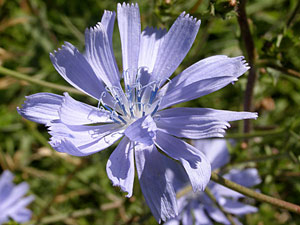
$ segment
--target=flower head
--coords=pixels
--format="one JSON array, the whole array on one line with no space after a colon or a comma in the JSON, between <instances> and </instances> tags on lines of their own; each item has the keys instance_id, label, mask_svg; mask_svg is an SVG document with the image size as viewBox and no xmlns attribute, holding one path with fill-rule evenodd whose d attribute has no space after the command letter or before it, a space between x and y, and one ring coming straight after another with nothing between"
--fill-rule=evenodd
<instances>
[{"instance_id":1,"label":"flower head","mask_svg":"<svg viewBox=\"0 0 300 225\"><path fill-rule=\"evenodd\" d=\"M203 192L199 193L189 193L178 199L179 216L168 221L165 225L179 225L181 220L183 225L199 224L213 224L211 220L215 221L222 224L231 224L222 211L220 210L206 193ZM239 199L244 197L243 195L216 183L211 180L207 186L215 198L217 202L226 212L236 216L239 216L256 212L257 208L240 202ZM218 169L220 168L229 162L229 154L226 145L226 141L223 139L204 139L200 140L194 141L194 145L205 154L211 163L213 169ZM242 170L236 169L232 169L226 174L223 177L242 185L249 187L259 184L261 180L255 167ZM175 169L171 170L176 173L176 178L173 174L173 183L177 190L182 189L187 183L186 175L181 171ZM236 224L241 224L235 216L234 218Z\"/></svg>"},{"instance_id":2,"label":"flower head","mask_svg":"<svg viewBox=\"0 0 300 225\"><path fill-rule=\"evenodd\" d=\"M55 150L77 156L86 156L105 149L117 141L122 139L107 161L107 175L114 185L119 186L130 198L133 188L135 165L143 194L153 214L158 221L164 220L177 214L177 209L175 191L168 178L167 164L183 166L195 191L204 189L210 178L210 165L205 156L180 138L194 139L223 136L229 121L256 118L256 113L226 111L203 108L166 108L170 106L197 98L217 90L233 82L249 68L242 57L230 58L222 55L210 57L194 64L170 81L170 77L187 54L195 38L201 22L185 13L180 14L169 31L147 27L142 33L138 4L124 4L118 4L117 16L122 48L123 72L120 73L113 53L112 40L115 12L104 11L101 22L94 27L85 30L85 53L81 53L71 44L67 42L50 56L52 63L61 76L72 85L98 101L98 107L94 107L75 100L66 93L62 96L49 93L40 93L29 96L22 108L17 110L24 118L47 125L51 138L50 143Z\"/></svg>"},{"instance_id":3,"label":"flower head","mask_svg":"<svg viewBox=\"0 0 300 225\"><path fill-rule=\"evenodd\" d=\"M25 182L14 186L13 180L14 176L9 170L5 170L0 177L0 225L4 223L9 221L10 218L19 223L23 223L29 221L31 217L31 211L25 207L29 204L34 200L34 197L32 196L23 197L27 192L29 188L28 184Z\"/></svg>"}]
</instances>

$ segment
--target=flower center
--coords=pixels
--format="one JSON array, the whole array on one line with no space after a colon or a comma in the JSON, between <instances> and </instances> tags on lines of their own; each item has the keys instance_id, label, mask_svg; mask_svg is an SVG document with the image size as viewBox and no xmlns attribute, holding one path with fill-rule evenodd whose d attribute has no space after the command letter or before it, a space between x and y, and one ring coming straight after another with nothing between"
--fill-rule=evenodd
<instances>
[{"instance_id":1,"label":"flower center","mask_svg":"<svg viewBox=\"0 0 300 225\"><path fill-rule=\"evenodd\" d=\"M107 92L111 94L115 100L113 108L105 104L102 100L106 93L104 91L100 99L99 104L101 103L103 107L111 113L110 117L115 122L119 124L129 125L137 119L144 116L149 115L154 116L158 109L159 108L160 100L157 96L158 91L159 87L159 82L155 81L151 81L150 83L145 82L148 80L150 75L145 67L142 67L137 70L135 78L133 83L129 85L129 71L128 70L123 73L125 88L124 86L125 91L118 87L106 87Z\"/></svg>"}]
</instances>

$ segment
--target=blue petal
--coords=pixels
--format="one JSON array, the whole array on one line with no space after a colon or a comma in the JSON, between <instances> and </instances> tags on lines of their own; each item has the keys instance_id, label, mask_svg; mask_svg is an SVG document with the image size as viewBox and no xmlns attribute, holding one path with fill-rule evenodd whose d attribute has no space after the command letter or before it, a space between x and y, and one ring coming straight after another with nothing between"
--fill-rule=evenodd
<instances>
[{"instance_id":1,"label":"blue petal","mask_svg":"<svg viewBox=\"0 0 300 225\"><path fill-rule=\"evenodd\" d=\"M163 117L177 117L186 115L187 116L200 115L204 119L214 119L220 121L234 121L244 119L256 119L257 117L257 113L243 112L239 112L223 110L219 110L207 108L190 108L186 107L182 108L180 107L176 107L178 108L172 108L161 111L159 113L160 118Z\"/></svg>"},{"instance_id":2,"label":"blue petal","mask_svg":"<svg viewBox=\"0 0 300 225\"><path fill-rule=\"evenodd\" d=\"M222 139L202 139L200 140L194 140L192 144L198 149L204 153L210 162L211 164L212 170L214 170L220 168L229 162L229 153L227 147L226 140Z\"/></svg>"},{"instance_id":3,"label":"blue petal","mask_svg":"<svg viewBox=\"0 0 300 225\"><path fill-rule=\"evenodd\" d=\"M192 139L197 139L213 137L222 137L225 133L225 129L230 126L227 122L208 120L201 120L198 115L197 118L192 118L192 116L182 116L184 117L179 117L159 119L157 122L157 125L160 130L178 137L182 137Z\"/></svg>"},{"instance_id":4,"label":"blue petal","mask_svg":"<svg viewBox=\"0 0 300 225\"><path fill-rule=\"evenodd\" d=\"M98 123L111 123L114 121L110 119L110 112L88 105L75 100L71 97L70 97L68 93L64 93L65 97L64 95L63 101L59 110L59 117L62 122L69 125L80 125Z\"/></svg>"},{"instance_id":5,"label":"blue petal","mask_svg":"<svg viewBox=\"0 0 300 225\"><path fill-rule=\"evenodd\" d=\"M233 169L229 171L229 173L224 175L224 178L228 179L237 183L244 186L249 187L259 184L261 181L260 176L259 178L258 171L254 168L250 168L243 170ZM233 199L237 199L243 197L244 197L244 195L230 189L218 184L214 183L213 184L210 190L220 196L229 197Z\"/></svg>"},{"instance_id":6,"label":"blue petal","mask_svg":"<svg viewBox=\"0 0 300 225\"><path fill-rule=\"evenodd\" d=\"M217 110L206 108L172 108L161 111L156 114L159 119L157 119L157 127L164 132L169 133L178 137L183 137L191 139L199 139L213 137L223 137L225 133L225 129L229 126L228 121L231 121L243 119L250 119L258 117L256 113L242 112L236 112L221 110Z\"/></svg>"},{"instance_id":7,"label":"blue petal","mask_svg":"<svg viewBox=\"0 0 300 225\"><path fill-rule=\"evenodd\" d=\"M258 184L261 183L261 179L258 173L258 170L254 168L250 168L242 170L234 169L230 170L230 172L229 173L224 175L224 178L228 179L241 185L248 187L250 187Z\"/></svg>"},{"instance_id":8,"label":"blue petal","mask_svg":"<svg viewBox=\"0 0 300 225\"><path fill-rule=\"evenodd\" d=\"M187 207L181 214L182 214L182 225L189 225L193 224L193 216L191 211L191 207Z\"/></svg>"},{"instance_id":9,"label":"blue petal","mask_svg":"<svg viewBox=\"0 0 300 225\"><path fill-rule=\"evenodd\" d=\"M59 118L58 111L61 105L63 100L63 96L58 95L49 93L38 93L28 96L26 96L26 100L22 106L22 108L17 107L17 110L20 115L27 119L38 123L45 124L49 123L50 121L55 120Z\"/></svg>"},{"instance_id":10,"label":"blue petal","mask_svg":"<svg viewBox=\"0 0 300 225\"><path fill-rule=\"evenodd\" d=\"M58 51L54 51L54 54L50 53L50 58L55 68L66 81L76 88L84 92L94 98L99 100L103 94L106 91L102 82L96 75L93 70L91 66L86 59L72 44L66 42Z\"/></svg>"},{"instance_id":11,"label":"blue petal","mask_svg":"<svg viewBox=\"0 0 300 225\"><path fill-rule=\"evenodd\" d=\"M3 202L9 197L11 192L12 192L14 186L12 182L14 178L13 174L10 171L6 170L5 170L2 174L0 178L0 202Z\"/></svg>"},{"instance_id":12,"label":"blue petal","mask_svg":"<svg viewBox=\"0 0 300 225\"><path fill-rule=\"evenodd\" d=\"M160 108L164 108L169 106L194 99L208 94L218 90L223 87L237 80L237 78L247 71L249 68L247 64L242 56L233 58L230 58L226 56L213 56L200 61L189 67L176 77L169 83L162 88L159 94L160 96L164 96ZM176 95L178 99L174 99Z\"/></svg>"},{"instance_id":13,"label":"blue petal","mask_svg":"<svg viewBox=\"0 0 300 225\"><path fill-rule=\"evenodd\" d=\"M164 225L180 225L180 223L179 219L175 218L173 218L164 223Z\"/></svg>"},{"instance_id":14,"label":"blue petal","mask_svg":"<svg viewBox=\"0 0 300 225\"><path fill-rule=\"evenodd\" d=\"M28 205L34 200L34 198L33 196L29 196L21 199L11 206L8 212L10 217L14 220L20 223L23 223L29 221L31 217L32 213L29 209L25 208Z\"/></svg>"},{"instance_id":15,"label":"blue petal","mask_svg":"<svg viewBox=\"0 0 300 225\"><path fill-rule=\"evenodd\" d=\"M181 88L202 80L219 77L223 77L230 76L238 78L243 74L249 69L248 65L242 56L230 58L224 55L215 55L217 56L212 56L199 61L186 69L177 76L167 85L162 88L167 89L171 91L173 89L180 86Z\"/></svg>"},{"instance_id":16,"label":"blue petal","mask_svg":"<svg viewBox=\"0 0 300 225\"><path fill-rule=\"evenodd\" d=\"M256 119L257 117L257 113L245 112L239 112L223 110L219 110L207 108L190 108L186 107L182 108L180 107L176 107L178 108L172 108L161 111L158 114L161 120L164 117L168 118L172 117L191 116L201 116L201 119L206 120L227 121L229 121L227 122L239 120L246 119Z\"/></svg>"},{"instance_id":17,"label":"blue petal","mask_svg":"<svg viewBox=\"0 0 300 225\"><path fill-rule=\"evenodd\" d=\"M129 140L125 136L121 141L117 147L112 153L109 158L107 162L106 168L107 174L109 178L112 182L114 187L115 186L119 186L122 190L123 191L129 193L125 196L127 197L131 197L132 195L134 179L134 143Z\"/></svg>"},{"instance_id":18,"label":"blue petal","mask_svg":"<svg viewBox=\"0 0 300 225\"><path fill-rule=\"evenodd\" d=\"M13 187L13 188L9 194L9 197L6 198L4 202L1 203L1 208L4 209L6 208L7 209L15 207L15 206L20 199L26 194L29 189L29 185L25 182L23 182Z\"/></svg>"},{"instance_id":19,"label":"blue petal","mask_svg":"<svg viewBox=\"0 0 300 225\"><path fill-rule=\"evenodd\" d=\"M227 76L223 76L225 77L216 77L198 81L184 87L179 87L182 85L180 85L174 89L172 89L162 97L162 98L159 109L167 108L167 107L184 102L186 102L200 97L211 93L220 89L233 82L237 80L235 77Z\"/></svg>"},{"instance_id":20,"label":"blue petal","mask_svg":"<svg viewBox=\"0 0 300 225\"><path fill-rule=\"evenodd\" d=\"M158 55L159 49L164 39L165 33L166 35L166 30L164 29L158 29L150 27L148 27L142 32L141 36L140 45L139 60L138 67L145 67L150 74L152 71Z\"/></svg>"},{"instance_id":21,"label":"blue petal","mask_svg":"<svg viewBox=\"0 0 300 225\"><path fill-rule=\"evenodd\" d=\"M34 197L30 196L23 198L23 197L27 192L29 188L28 184L24 182L16 186L13 183L13 174L7 170L3 172L0 178L0 208L1 212L0 217L0 224L7 222L9 217L13 218L16 222L25 222L29 220L31 216L31 211L25 208L29 204L33 201Z\"/></svg>"},{"instance_id":22,"label":"blue petal","mask_svg":"<svg viewBox=\"0 0 300 225\"><path fill-rule=\"evenodd\" d=\"M150 146L145 146L141 144L135 146L135 154L136 166L141 189L145 199L155 218L159 223L177 215L178 211L176 203L176 194L172 185L167 175L167 171L166 164L171 163L172 160L160 153L158 151L154 145Z\"/></svg>"},{"instance_id":23,"label":"blue petal","mask_svg":"<svg viewBox=\"0 0 300 225\"><path fill-rule=\"evenodd\" d=\"M125 135L132 141L143 143L143 144L148 146L153 144L153 141L156 137L156 132L157 128L155 123L150 115L144 117L142 117L137 120L130 125L129 125L125 131Z\"/></svg>"},{"instance_id":24,"label":"blue petal","mask_svg":"<svg viewBox=\"0 0 300 225\"><path fill-rule=\"evenodd\" d=\"M122 5L118 2L117 11L117 15L118 23L120 34L122 50L123 68L125 86L130 85L130 86L134 83L138 67L139 52L140 44L140 39L141 29L139 8L137 4L129 4L123 3Z\"/></svg>"},{"instance_id":25,"label":"blue petal","mask_svg":"<svg viewBox=\"0 0 300 225\"><path fill-rule=\"evenodd\" d=\"M69 126L58 121L56 123L52 123L49 128L49 132L52 136L49 143L57 151L67 153L71 155L80 156L86 156L97 152L103 150L111 145L123 136L123 132L118 125L112 124L96 126L85 126L81 125L77 126Z\"/></svg>"},{"instance_id":26,"label":"blue petal","mask_svg":"<svg viewBox=\"0 0 300 225\"><path fill-rule=\"evenodd\" d=\"M223 213L224 212L222 212L217 208L211 205L204 205L205 208L208 214L211 218L217 222L223 224L228 225L232 224L230 222Z\"/></svg>"},{"instance_id":27,"label":"blue petal","mask_svg":"<svg viewBox=\"0 0 300 225\"><path fill-rule=\"evenodd\" d=\"M251 213L253 213L257 212L258 209L257 208L250 205L244 204L237 201L236 201L229 199L225 199L224 197L224 203L223 201L222 206L226 212L237 215L243 215Z\"/></svg>"},{"instance_id":28,"label":"blue petal","mask_svg":"<svg viewBox=\"0 0 300 225\"><path fill-rule=\"evenodd\" d=\"M177 163L174 163L166 165L167 168L168 166L169 171L168 176L172 183L176 192L181 190L188 185L189 185L189 178L184 168L181 164L176 162ZM178 208L181 209L186 206L185 196L184 196L179 199L178 200L177 205L178 203Z\"/></svg>"},{"instance_id":29,"label":"blue petal","mask_svg":"<svg viewBox=\"0 0 300 225\"><path fill-rule=\"evenodd\" d=\"M119 71L116 63L111 43L108 36L106 32L107 29L113 29L107 24L98 23L97 25L91 28L86 29L85 34L85 39L86 47L85 56L88 61L93 69L99 80L101 80L109 87L116 87L121 88L120 83ZM114 14L108 14L112 17L109 19L114 20ZM109 22L112 23L112 21ZM106 25L106 27L103 26Z\"/></svg>"},{"instance_id":30,"label":"blue petal","mask_svg":"<svg viewBox=\"0 0 300 225\"><path fill-rule=\"evenodd\" d=\"M187 174L189 178L194 191L203 191L209 181L211 173L211 169L210 164L205 155L196 149L192 146L181 140L158 130L155 143L159 146L159 148L169 156L174 159L179 161L185 169Z\"/></svg>"},{"instance_id":31,"label":"blue petal","mask_svg":"<svg viewBox=\"0 0 300 225\"><path fill-rule=\"evenodd\" d=\"M232 199L237 199L243 197L244 197L244 195L238 192L234 191L231 189L225 187L216 183L212 182L210 183L209 183L211 191L216 195L220 196L229 197L234 198Z\"/></svg>"},{"instance_id":32,"label":"blue petal","mask_svg":"<svg viewBox=\"0 0 300 225\"><path fill-rule=\"evenodd\" d=\"M194 211L195 221L195 225L213 225L213 224L209 218L205 213L204 211L203 204L202 206L199 202L199 205L196 207L195 207L193 211Z\"/></svg>"},{"instance_id":33,"label":"blue petal","mask_svg":"<svg viewBox=\"0 0 300 225\"><path fill-rule=\"evenodd\" d=\"M163 43L160 47L158 52L156 61L153 70L153 80L160 81L161 85L170 77L177 68L184 58L190 49L194 41L200 26L200 21L195 19L188 14L182 13L176 20L168 32L164 37Z\"/></svg>"},{"instance_id":34,"label":"blue petal","mask_svg":"<svg viewBox=\"0 0 300 225\"><path fill-rule=\"evenodd\" d=\"M101 23L103 26L107 35L108 39L110 43L110 47L112 47L112 41L113 33L115 18L115 12L111 12L111 11L104 10L104 14L102 16Z\"/></svg>"}]
</instances>

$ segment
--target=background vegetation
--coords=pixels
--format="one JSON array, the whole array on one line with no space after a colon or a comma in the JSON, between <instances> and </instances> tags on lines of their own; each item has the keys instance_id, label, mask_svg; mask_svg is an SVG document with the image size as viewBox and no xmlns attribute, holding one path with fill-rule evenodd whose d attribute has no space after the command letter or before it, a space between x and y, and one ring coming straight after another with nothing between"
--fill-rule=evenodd
<instances>
[{"instance_id":1,"label":"background vegetation","mask_svg":"<svg viewBox=\"0 0 300 225\"><path fill-rule=\"evenodd\" d=\"M25 96L40 92L50 92L59 94L63 92L9 76L9 72L5 72L2 67L25 74L32 78L62 85L68 85L55 70L49 59L49 53L56 49L66 41L70 42L82 50L84 46L84 30L100 21L104 9L116 11L117 1L90 0L82 1L52 0L0 0L0 87L0 170L9 169L16 174L16 182L27 181L31 187L30 193L35 195L36 199L31 205L33 212L32 223L77 225L94 224L157 224L143 199L137 178L135 179L134 194L130 199L125 198L125 194L112 186L106 174L105 164L114 147L85 158L79 158L57 153L47 143L49 136L45 127L25 120L18 115L16 108L22 104ZM251 134L245 135L243 131L243 123L233 123L227 137L235 138L237 144L230 149L231 163L224 169L236 168L257 167L263 182L256 187L264 193L296 204L300 204L300 171L299 167L300 141L300 27L299 2L295 0L251 0L246 3L247 21L252 35L244 37L239 23L237 1L233 0L153 0L151 1L138 1L141 13L142 27L151 26L169 28L180 13L185 11L202 20L200 31L190 52L176 72L180 72L186 67L203 58L218 54L233 56L245 55L252 65L252 71L257 77L254 87L251 108L259 113L259 118L252 122ZM238 82L212 94L182 105L196 107L209 107L218 109L243 110L246 92L248 73L240 78ZM259 210L257 214L247 216L242 220L244 224L300 224L299 215L259 202L249 199ZM121 58L119 34L115 25L114 36L114 49L119 67L121 68ZM91 104L97 104L87 96L72 94L75 99ZM254 45L249 49L251 38Z\"/></svg>"}]
</instances>

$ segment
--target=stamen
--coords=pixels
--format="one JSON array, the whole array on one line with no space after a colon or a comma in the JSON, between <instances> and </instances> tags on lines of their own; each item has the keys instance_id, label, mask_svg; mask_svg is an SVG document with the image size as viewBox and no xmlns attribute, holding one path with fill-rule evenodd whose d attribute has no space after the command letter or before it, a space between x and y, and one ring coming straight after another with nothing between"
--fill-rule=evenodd
<instances>
[{"instance_id":1,"label":"stamen","mask_svg":"<svg viewBox=\"0 0 300 225\"><path fill-rule=\"evenodd\" d=\"M130 110L131 118L134 118L133 107L131 105Z\"/></svg>"},{"instance_id":2,"label":"stamen","mask_svg":"<svg viewBox=\"0 0 300 225\"><path fill-rule=\"evenodd\" d=\"M97 108L100 108L100 104L104 105L103 104L103 100L102 99L106 96L106 92L103 91L101 94L100 99L99 97Z\"/></svg>"},{"instance_id":3,"label":"stamen","mask_svg":"<svg viewBox=\"0 0 300 225\"><path fill-rule=\"evenodd\" d=\"M110 118L116 123L120 124L122 123L111 116Z\"/></svg>"},{"instance_id":4,"label":"stamen","mask_svg":"<svg viewBox=\"0 0 300 225\"><path fill-rule=\"evenodd\" d=\"M104 106L105 110L106 109L110 112L112 112L112 110L108 105L104 103L102 99L106 96L106 92L102 92L101 95L101 96L98 102L97 108L101 109L99 110L103 109ZM103 107L102 107L100 105L101 103Z\"/></svg>"},{"instance_id":5,"label":"stamen","mask_svg":"<svg viewBox=\"0 0 300 225\"><path fill-rule=\"evenodd\" d=\"M139 111L141 111L141 104L140 106L141 100L141 95L138 95L137 98L137 100Z\"/></svg>"},{"instance_id":6,"label":"stamen","mask_svg":"<svg viewBox=\"0 0 300 225\"><path fill-rule=\"evenodd\" d=\"M152 117L157 111L159 107L160 103L160 101L159 101L154 109L151 114Z\"/></svg>"},{"instance_id":7,"label":"stamen","mask_svg":"<svg viewBox=\"0 0 300 225\"><path fill-rule=\"evenodd\" d=\"M125 84L124 91L121 87L115 86L110 87L106 86L105 89L107 90L102 93L98 103L98 108L101 108L101 110L109 111L111 120L118 124L125 124L132 123L134 119L150 114L152 117L159 110L160 99L157 99L158 91L163 80L157 81L152 81L143 85L141 83L143 79L147 80L148 77L142 77L149 75L146 70L149 68L145 67L141 67L137 69L128 69L122 73ZM114 106L109 106L102 100L106 95L107 93L111 94L114 99Z\"/></svg>"},{"instance_id":8,"label":"stamen","mask_svg":"<svg viewBox=\"0 0 300 225\"><path fill-rule=\"evenodd\" d=\"M126 124L126 121L115 111L114 110L111 114L111 119L115 122L119 124L121 124L121 122L117 119L119 119L124 123Z\"/></svg>"},{"instance_id":9,"label":"stamen","mask_svg":"<svg viewBox=\"0 0 300 225\"><path fill-rule=\"evenodd\" d=\"M127 114L125 107L121 100L116 96L115 99L116 97L116 101L124 113L124 116L128 115Z\"/></svg>"},{"instance_id":10,"label":"stamen","mask_svg":"<svg viewBox=\"0 0 300 225\"><path fill-rule=\"evenodd\" d=\"M105 104L102 103L103 107L112 113L114 111L112 109Z\"/></svg>"},{"instance_id":11,"label":"stamen","mask_svg":"<svg viewBox=\"0 0 300 225\"><path fill-rule=\"evenodd\" d=\"M155 99L156 95L158 91L158 87L157 86L153 89L155 90L152 90L151 95L149 100L149 104L152 104L154 99Z\"/></svg>"},{"instance_id":12,"label":"stamen","mask_svg":"<svg viewBox=\"0 0 300 225\"><path fill-rule=\"evenodd\" d=\"M142 109L143 107L142 112L142 116L145 116L145 104L142 103Z\"/></svg>"},{"instance_id":13,"label":"stamen","mask_svg":"<svg viewBox=\"0 0 300 225\"><path fill-rule=\"evenodd\" d=\"M119 114L118 117L124 124L128 124L127 123Z\"/></svg>"}]
</instances>

